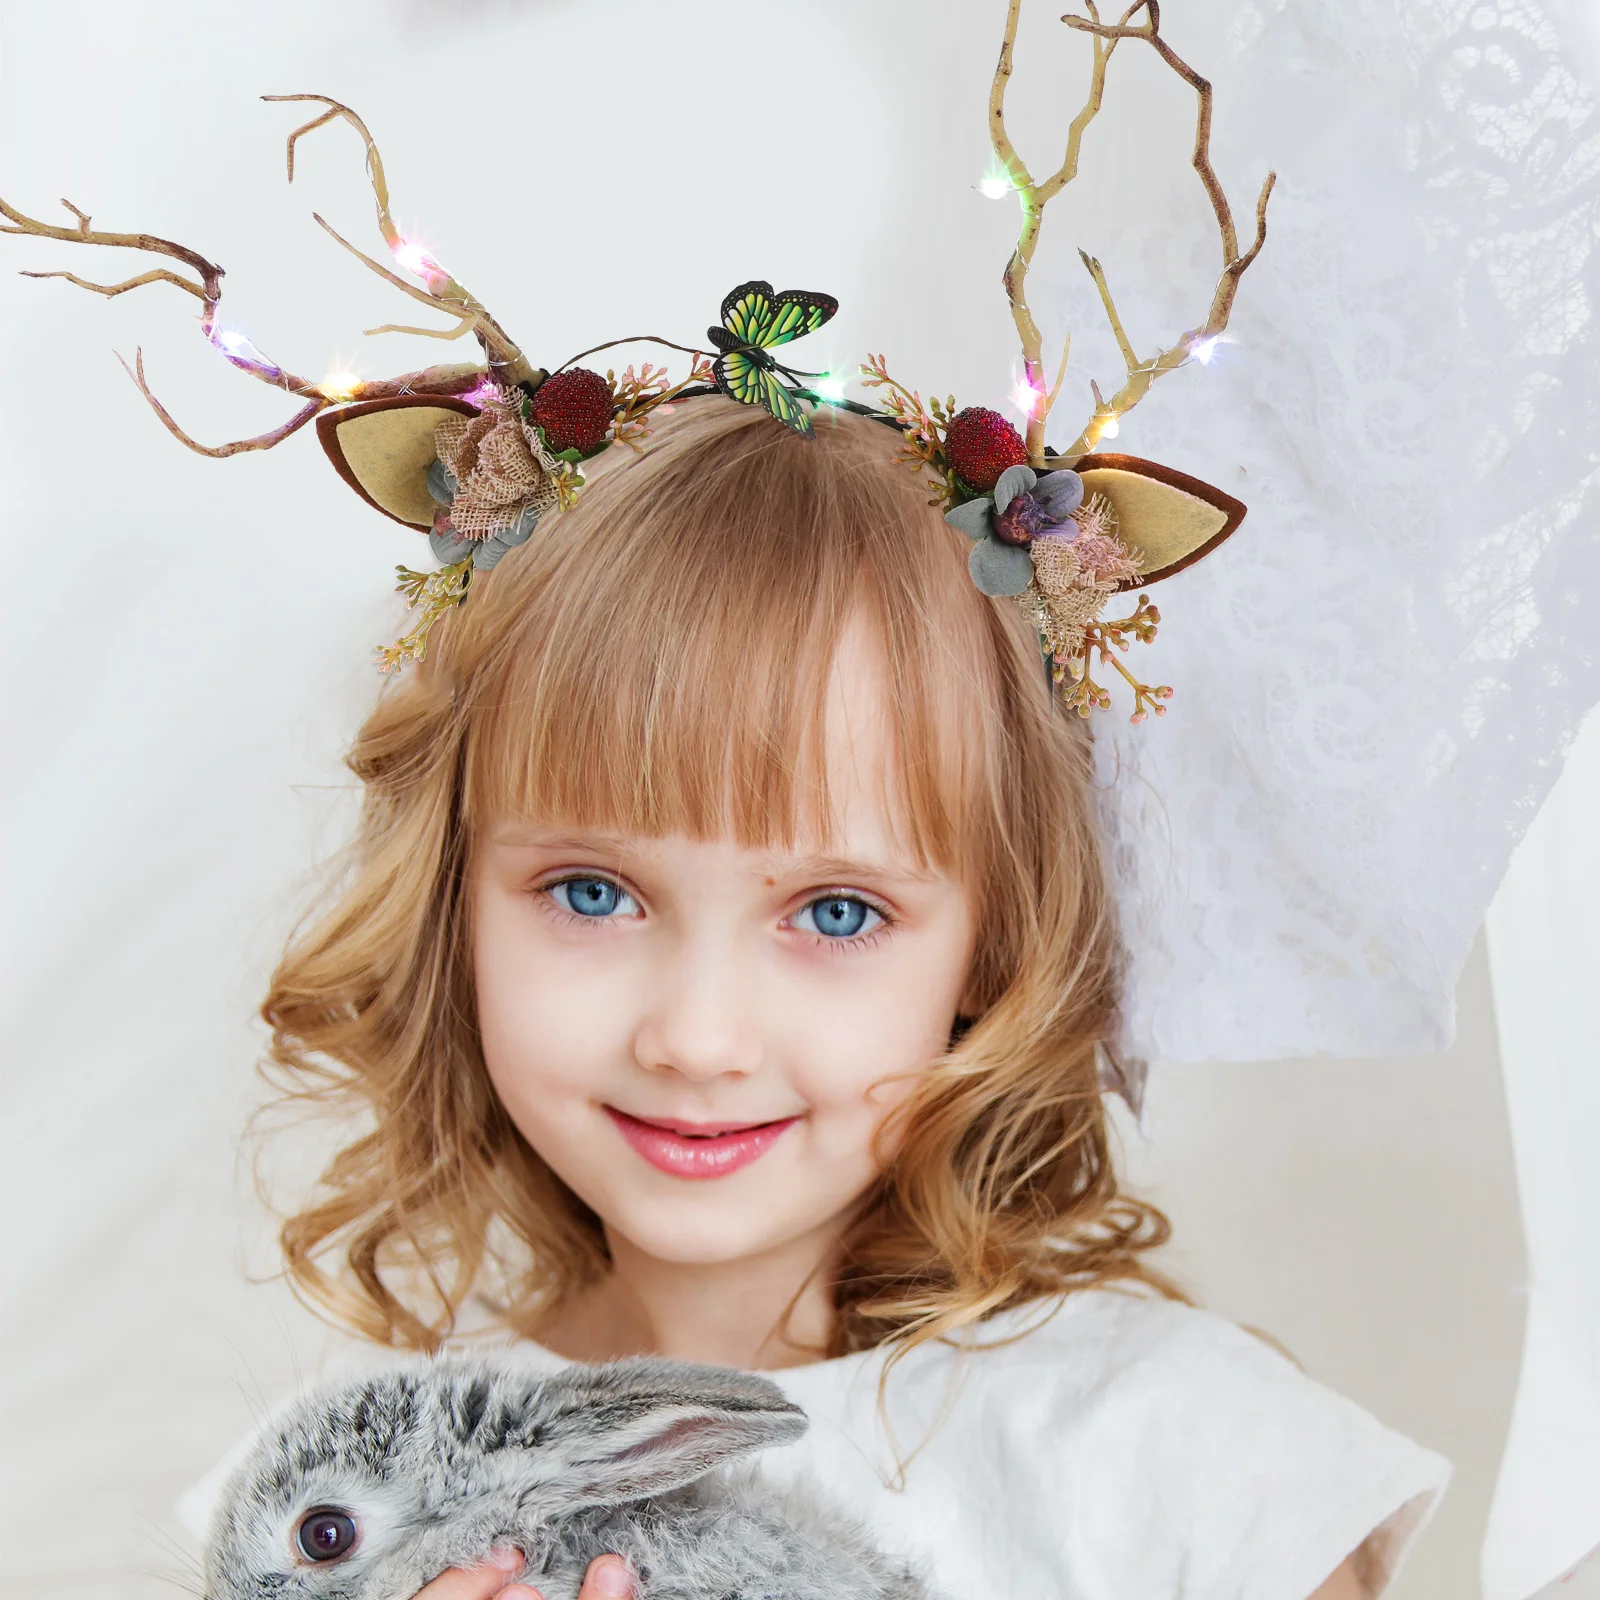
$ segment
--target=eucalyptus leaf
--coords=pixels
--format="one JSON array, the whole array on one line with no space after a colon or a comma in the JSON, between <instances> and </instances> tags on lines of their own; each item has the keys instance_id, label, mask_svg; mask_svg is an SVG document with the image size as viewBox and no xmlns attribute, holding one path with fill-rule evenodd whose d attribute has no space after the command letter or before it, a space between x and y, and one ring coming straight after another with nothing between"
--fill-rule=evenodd
<instances>
[{"instance_id":1,"label":"eucalyptus leaf","mask_svg":"<svg viewBox=\"0 0 1600 1600\"><path fill-rule=\"evenodd\" d=\"M434 556L442 565L453 565L458 563L470 553L474 553L475 540L458 540L453 533L441 535L435 532L429 532L427 536Z\"/></svg>"},{"instance_id":2,"label":"eucalyptus leaf","mask_svg":"<svg viewBox=\"0 0 1600 1600\"><path fill-rule=\"evenodd\" d=\"M993 522L993 503L986 495L955 507L945 513L945 520L970 538L976 540L984 538L992 532Z\"/></svg>"},{"instance_id":3,"label":"eucalyptus leaf","mask_svg":"<svg viewBox=\"0 0 1600 1600\"><path fill-rule=\"evenodd\" d=\"M457 480L441 460L436 458L427 469L426 484L429 494L437 503L447 506L452 503L458 488Z\"/></svg>"},{"instance_id":4,"label":"eucalyptus leaf","mask_svg":"<svg viewBox=\"0 0 1600 1600\"><path fill-rule=\"evenodd\" d=\"M969 572L977 588L985 594L994 597L1016 596L1026 590L1033 577L1033 564L1027 547L1007 544L992 538L987 538L974 545L969 557Z\"/></svg>"},{"instance_id":5,"label":"eucalyptus leaf","mask_svg":"<svg viewBox=\"0 0 1600 1600\"><path fill-rule=\"evenodd\" d=\"M1059 522L1069 517L1082 503L1084 492L1083 480L1077 472L1065 469L1046 473L1040 476L1033 492L1033 498L1043 507L1053 520Z\"/></svg>"},{"instance_id":6,"label":"eucalyptus leaf","mask_svg":"<svg viewBox=\"0 0 1600 1600\"><path fill-rule=\"evenodd\" d=\"M1019 465L1006 468L999 476L993 492L993 503L997 513L1003 513L1018 495L1033 490L1038 480L1037 475L1030 467Z\"/></svg>"},{"instance_id":7,"label":"eucalyptus leaf","mask_svg":"<svg viewBox=\"0 0 1600 1600\"><path fill-rule=\"evenodd\" d=\"M511 547L506 541L503 533L477 542L473 554L474 571L487 571L492 569Z\"/></svg>"}]
</instances>

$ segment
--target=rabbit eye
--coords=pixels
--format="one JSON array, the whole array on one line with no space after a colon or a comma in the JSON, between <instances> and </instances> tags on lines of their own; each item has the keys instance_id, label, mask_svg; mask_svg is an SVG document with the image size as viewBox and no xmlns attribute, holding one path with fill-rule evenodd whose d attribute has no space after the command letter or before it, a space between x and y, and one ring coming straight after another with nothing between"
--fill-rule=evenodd
<instances>
[{"instance_id":1,"label":"rabbit eye","mask_svg":"<svg viewBox=\"0 0 1600 1600\"><path fill-rule=\"evenodd\" d=\"M317 1507L306 1513L299 1522L296 1538L299 1549L308 1560L319 1563L334 1561L348 1554L355 1547L357 1532L355 1521L348 1513L335 1507Z\"/></svg>"}]
</instances>

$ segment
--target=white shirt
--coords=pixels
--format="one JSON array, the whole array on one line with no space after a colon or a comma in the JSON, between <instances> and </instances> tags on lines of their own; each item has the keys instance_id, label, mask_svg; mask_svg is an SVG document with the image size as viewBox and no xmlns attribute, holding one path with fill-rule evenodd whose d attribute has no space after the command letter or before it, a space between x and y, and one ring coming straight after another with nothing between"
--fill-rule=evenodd
<instances>
[{"instance_id":1,"label":"white shirt","mask_svg":"<svg viewBox=\"0 0 1600 1600\"><path fill-rule=\"evenodd\" d=\"M1383 1592L1446 1484L1449 1465L1313 1380L1258 1338L1207 1312L1142 1296L1098 1289L992 1318L962 1350L939 1342L920 1346L893 1367L880 1409L881 1350L768 1373L812 1420L806 1437L759 1457L760 1470L777 1481L805 1475L869 1525L884 1547L914 1559L948 1600L969 1600L995 1593L1035 1600L1306 1600L1357 1548L1374 1597ZM202 1522L226 1474L221 1466L184 1499L185 1521ZM534 1366L565 1364L537 1344L515 1346Z\"/></svg>"}]
</instances>

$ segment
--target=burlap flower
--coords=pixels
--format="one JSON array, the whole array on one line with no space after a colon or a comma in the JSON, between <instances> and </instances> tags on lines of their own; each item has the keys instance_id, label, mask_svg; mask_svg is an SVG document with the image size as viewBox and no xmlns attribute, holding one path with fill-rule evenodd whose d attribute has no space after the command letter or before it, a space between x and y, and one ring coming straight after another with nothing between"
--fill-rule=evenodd
<instances>
[{"instance_id":1,"label":"burlap flower","mask_svg":"<svg viewBox=\"0 0 1600 1600\"><path fill-rule=\"evenodd\" d=\"M437 519L430 539L437 559L454 565L471 553L475 570L491 569L506 551L526 541L541 515L560 501L556 477L560 467L534 428L522 417L519 396L489 397L478 415L453 417L440 424L435 434L438 458L428 476L430 495L449 511Z\"/></svg>"},{"instance_id":2,"label":"burlap flower","mask_svg":"<svg viewBox=\"0 0 1600 1600\"><path fill-rule=\"evenodd\" d=\"M1018 603L1042 636L1052 656L1065 661L1080 651L1086 628L1098 619L1108 599L1139 572L1138 561L1116 535L1115 514L1107 500L1097 494L1062 530L1038 537L1029 545L1033 580L1018 596Z\"/></svg>"}]
</instances>

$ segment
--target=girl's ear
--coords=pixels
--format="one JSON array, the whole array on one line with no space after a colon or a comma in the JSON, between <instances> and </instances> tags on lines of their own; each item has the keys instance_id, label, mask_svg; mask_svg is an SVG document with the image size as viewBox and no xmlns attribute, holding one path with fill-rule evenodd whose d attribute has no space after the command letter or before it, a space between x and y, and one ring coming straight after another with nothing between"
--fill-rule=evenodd
<instances>
[{"instance_id":1,"label":"girl's ear","mask_svg":"<svg viewBox=\"0 0 1600 1600\"><path fill-rule=\"evenodd\" d=\"M798 1439L808 1426L804 1413L771 1382L748 1374L660 1361L624 1362L583 1375L580 1403L565 1411L553 1432L562 1433L561 1497L570 1510L583 1505L622 1503L688 1484L712 1469L748 1453Z\"/></svg>"}]
</instances>

